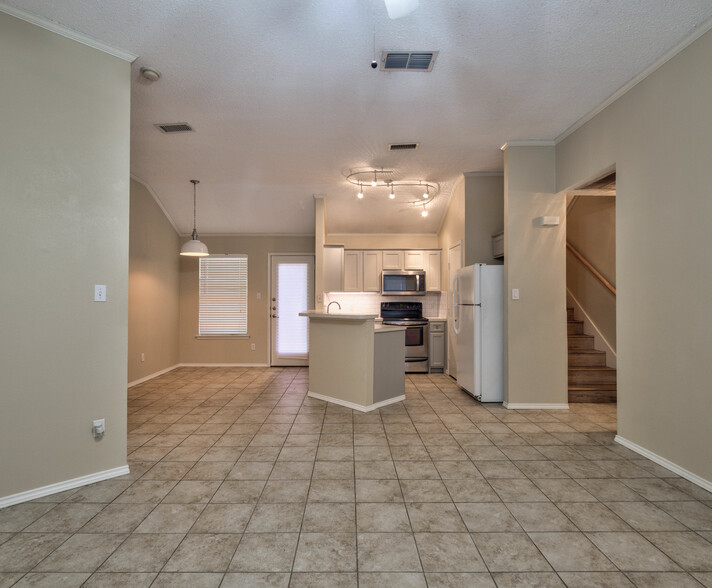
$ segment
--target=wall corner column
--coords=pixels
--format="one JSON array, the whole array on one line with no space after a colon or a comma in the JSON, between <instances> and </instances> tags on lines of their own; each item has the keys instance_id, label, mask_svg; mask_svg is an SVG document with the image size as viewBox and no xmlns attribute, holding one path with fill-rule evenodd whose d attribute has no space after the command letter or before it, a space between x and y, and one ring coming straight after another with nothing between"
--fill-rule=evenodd
<instances>
[{"instance_id":1,"label":"wall corner column","mask_svg":"<svg viewBox=\"0 0 712 588\"><path fill-rule=\"evenodd\" d=\"M504 149L505 305L505 401L510 407L567 406L568 396L565 277L565 194L555 194L555 149L553 142L530 144L507 145ZM559 226L540 227L533 220L542 216L559 216ZM512 289L519 289L519 300L512 300Z\"/></svg>"}]
</instances>

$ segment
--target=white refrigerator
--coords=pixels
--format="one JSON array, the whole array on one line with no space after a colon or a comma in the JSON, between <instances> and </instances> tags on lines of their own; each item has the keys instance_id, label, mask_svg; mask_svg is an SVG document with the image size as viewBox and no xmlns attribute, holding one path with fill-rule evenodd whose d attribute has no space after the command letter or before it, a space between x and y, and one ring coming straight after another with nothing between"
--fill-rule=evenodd
<instances>
[{"instance_id":1,"label":"white refrigerator","mask_svg":"<svg viewBox=\"0 0 712 588\"><path fill-rule=\"evenodd\" d=\"M503 336L504 326L503 314L504 296L503 285L504 269L502 265L475 264L458 269L453 285L453 325L456 336L457 384L481 402L503 402L504 396Z\"/></svg>"}]
</instances>

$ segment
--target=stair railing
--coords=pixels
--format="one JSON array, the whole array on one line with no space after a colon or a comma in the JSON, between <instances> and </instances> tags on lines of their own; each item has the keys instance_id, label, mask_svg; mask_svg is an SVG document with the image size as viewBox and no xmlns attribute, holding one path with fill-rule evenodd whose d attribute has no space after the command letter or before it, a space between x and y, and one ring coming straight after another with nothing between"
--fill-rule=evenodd
<instances>
[{"instance_id":1,"label":"stair railing","mask_svg":"<svg viewBox=\"0 0 712 588\"><path fill-rule=\"evenodd\" d=\"M615 297L616 294L616 289L591 263L577 250L573 247L571 243L567 241L566 246L569 251L604 285Z\"/></svg>"}]
</instances>

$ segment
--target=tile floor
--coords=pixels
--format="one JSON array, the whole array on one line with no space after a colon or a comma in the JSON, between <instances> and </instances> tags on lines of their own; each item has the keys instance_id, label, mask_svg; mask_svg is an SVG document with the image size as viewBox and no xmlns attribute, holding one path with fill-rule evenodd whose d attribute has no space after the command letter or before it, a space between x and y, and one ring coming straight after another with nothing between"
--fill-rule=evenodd
<instances>
[{"instance_id":1,"label":"tile floor","mask_svg":"<svg viewBox=\"0 0 712 588\"><path fill-rule=\"evenodd\" d=\"M0 586L103 587L113 586L260 587L543 587L712 587L712 495L613 442L617 413L614 405L572 405L570 411L508 411L497 405L479 406L444 375L408 376L405 401L366 415L306 398L307 369L181 368L129 390L129 449L130 475L0 510Z\"/></svg>"}]
</instances>

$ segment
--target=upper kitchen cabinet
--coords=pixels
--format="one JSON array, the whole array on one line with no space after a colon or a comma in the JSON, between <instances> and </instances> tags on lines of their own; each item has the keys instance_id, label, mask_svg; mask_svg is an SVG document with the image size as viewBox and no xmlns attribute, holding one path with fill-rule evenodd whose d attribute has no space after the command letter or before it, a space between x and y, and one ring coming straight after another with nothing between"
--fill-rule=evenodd
<instances>
[{"instance_id":1,"label":"upper kitchen cabinet","mask_svg":"<svg viewBox=\"0 0 712 588\"><path fill-rule=\"evenodd\" d=\"M363 251L363 291L368 292L381 292L382 257L382 251Z\"/></svg>"},{"instance_id":2,"label":"upper kitchen cabinet","mask_svg":"<svg viewBox=\"0 0 712 588\"><path fill-rule=\"evenodd\" d=\"M426 275L426 292L439 292L441 288L441 251L424 251L423 253Z\"/></svg>"},{"instance_id":3,"label":"upper kitchen cabinet","mask_svg":"<svg viewBox=\"0 0 712 588\"><path fill-rule=\"evenodd\" d=\"M323 282L323 288L325 292L332 292L343 291L344 283L344 249L343 245L324 245L324 259Z\"/></svg>"},{"instance_id":4,"label":"upper kitchen cabinet","mask_svg":"<svg viewBox=\"0 0 712 588\"><path fill-rule=\"evenodd\" d=\"M424 260L424 251L404 251L404 265L402 269L409 270L420 270L425 269Z\"/></svg>"},{"instance_id":5,"label":"upper kitchen cabinet","mask_svg":"<svg viewBox=\"0 0 712 588\"><path fill-rule=\"evenodd\" d=\"M363 251L344 251L344 287L343 291L348 292L359 292L363 291Z\"/></svg>"},{"instance_id":6,"label":"upper kitchen cabinet","mask_svg":"<svg viewBox=\"0 0 712 588\"><path fill-rule=\"evenodd\" d=\"M404 269L404 251L391 251L387 250L382 252L382 270L400 270Z\"/></svg>"},{"instance_id":7,"label":"upper kitchen cabinet","mask_svg":"<svg viewBox=\"0 0 712 588\"><path fill-rule=\"evenodd\" d=\"M382 252L373 250L363 251L358 251L346 250L344 254L344 292L381 292Z\"/></svg>"}]
</instances>

